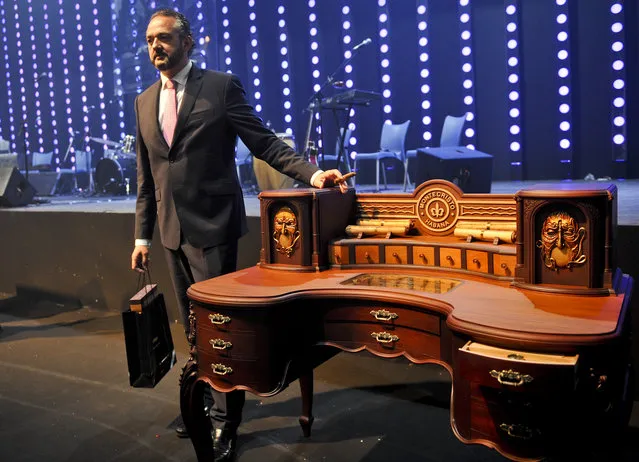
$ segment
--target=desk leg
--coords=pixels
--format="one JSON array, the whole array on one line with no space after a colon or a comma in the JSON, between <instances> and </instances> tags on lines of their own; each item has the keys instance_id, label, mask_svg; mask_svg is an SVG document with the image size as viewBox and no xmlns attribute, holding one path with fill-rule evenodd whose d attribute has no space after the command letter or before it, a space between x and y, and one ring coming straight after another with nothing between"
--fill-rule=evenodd
<instances>
[{"instance_id":1,"label":"desk leg","mask_svg":"<svg viewBox=\"0 0 639 462\"><path fill-rule=\"evenodd\" d=\"M182 372L180 380L180 406L182 417L190 438L195 450L198 462L212 462L214 459L214 454L211 435L211 425L210 418L206 416L204 409L203 401L204 389L209 385L205 382L197 379L197 363L192 359L187 362Z\"/></svg>"},{"instance_id":2,"label":"desk leg","mask_svg":"<svg viewBox=\"0 0 639 462\"><path fill-rule=\"evenodd\" d=\"M302 414L299 418L299 422L305 437L310 437L311 429L314 419L312 414L313 394L313 372L312 370L300 376L299 380L302 402Z\"/></svg>"}]
</instances>

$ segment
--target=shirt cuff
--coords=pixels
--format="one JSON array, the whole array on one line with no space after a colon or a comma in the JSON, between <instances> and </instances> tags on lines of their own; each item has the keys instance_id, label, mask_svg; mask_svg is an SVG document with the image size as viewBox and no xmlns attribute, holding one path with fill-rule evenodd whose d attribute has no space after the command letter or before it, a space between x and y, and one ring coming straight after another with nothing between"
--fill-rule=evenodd
<instances>
[{"instance_id":1,"label":"shirt cuff","mask_svg":"<svg viewBox=\"0 0 639 462\"><path fill-rule=\"evenodd\" d=\"M310 184L313 186L314 181L318 175L319 175L325 172L324 171L320 169L315 172L310 179Z\"/></svg>"},{"instance_id":2,"label":"shirt cuff","mask_svg":"<svg viewBox=\"0 0 639 462\"><path fill-rule=\"evenodd\" d=\"M135 246L145 246L150 247L151 245L151 240L147 239L135 239Z\"/></svg>"}]
</instances>

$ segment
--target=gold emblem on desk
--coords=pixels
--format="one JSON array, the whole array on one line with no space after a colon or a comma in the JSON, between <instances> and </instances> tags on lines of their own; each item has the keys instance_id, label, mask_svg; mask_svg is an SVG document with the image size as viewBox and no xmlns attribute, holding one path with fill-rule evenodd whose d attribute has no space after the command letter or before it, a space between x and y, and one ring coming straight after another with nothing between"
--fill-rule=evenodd
<instances>
[{"instance_id":1,"label":"gold emblem on desk","mask_svg":"<svg viewBox=\"0 0 639 462\"><path fill-rule=\"evenodd\" d=\"M456 199L447 191L440 188L435 188L431 189L427 189L417 202L418 217L422 224L430 231L436 233L440 233L450 230L456 224L459 208Z\"/></svg>"},{"instance_id":2,"label":"gold emblem on desk","mask_svg":"<svg viewBox=\"0 0 639 462\"><path fill-rule=\"evenodd\" d=\"M575 218L564 212L558 212L548 216L544 222L541 231L541 239L537 241L537 247L541 249L543 261L545 266L555 271L565 268L569 269L576 265L580 265L586 263L587 257L582 252L582 245L586 230L582 227L579 228Z\"/></svg>"},{"instance_id":3,"label":"gold emblem on desk","mask_svg":"<svg viewBox=\"0 0 639 462\"><path fill-rule=\"evenodd\" d=\"M276 251L290 258L295 251L295 247L300 237L300 232L298 229L298 222L294 212L289 206L283 206L275 213L273 224L273 239L276 245Z\"/></svg>"}]
</instances>

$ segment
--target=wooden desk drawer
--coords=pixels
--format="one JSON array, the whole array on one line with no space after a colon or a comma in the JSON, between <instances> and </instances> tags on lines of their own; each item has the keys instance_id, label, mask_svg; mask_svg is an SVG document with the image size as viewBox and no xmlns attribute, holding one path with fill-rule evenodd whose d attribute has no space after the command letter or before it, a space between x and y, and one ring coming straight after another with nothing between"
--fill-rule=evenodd
<instances>
[{"instance_id":1,"label":"wooden desk drawer","mask_svg":"<svg viewBox=\"0 0 639 462\"><path fill-rule=\"evenodd\" d=\"M284 377L285 365L266 355L262 356L257 360L241 360L225 358L220 358L213 354L200 353L198 357L198 374L208 377L220 388L230 388L236 385L241 385L251 388L260 393L268 393L273 391L281 385Z\"/></svg>"},{"instance_id":2,"label":"wooden desk drawer","mask_svg":"<svg viewBox=\"0 0 639 462\"><path fill-rule=\"evenodd\" d=\"M474 271L484 273L488 273L489 269L488 264L488 253L482 251L466 250L466 268L470 271Z\"/></svg>"},{"instance_id":3,"label":"wooden desk drawer","mask_svg":"<svg viewBox=\"0 0 639 462\"><path fill-rule=\"evenodd\" d=\"M435 252L433 247L421 246L413 246L413 265L434 266L435 264Z\"/></svg>"},{"instance_id":4,"label":"wooden desk drawer","mask_svg":"<svg viewBox=\"0 0 639 462\"><path fill-rule=\"evenodd\" d=\"M445 268L456 268L461 269L462 265L461 254L461 249L449 248L441 247L439 253L439 266Z\"/></svg>"},{"instance_id":5,"label":"wooden desk drawer","mask_svg":"<svg viewBox=\"0 0 639 462\"><path fill-rule=\"evenodd\" d=\"M407 258L407 250L406 246L384 246L385 256L385 263L388 264L406 265L408 263Z\"/></svg>"},{"instance_id":6,"label":"wooden desk drawer","mask_svg":"<svg viewBox=\"0 0 639 462\"><path fill-rule=\"evenodd\" d=\"M255 332L257 326L265 324L265 314L263 310L242 310L235 311L231 310L217 309L214 307L206 308L194 303L197 330L204 329L214 332Z\"/></svg>"},{"instance_id":7,"label":"wooden desk drawer","mask_svg":"<svg viewBox=\"0 0 639 462\"><path fill-rule=\"evenodd\" d=\"M457 369L459 374L466 379L484 386L507 389L514 392L559 393L575 390L576 384L578 355L568 356L532 353L499 348L472 342L469 342L459 350L459 362Z\"/></svg>"},{"instance_id":8,"label":"wooden desk drawer","mask_svg":"<svg viewBox=\"0 0 639 462\"><path fill-rule=\"evenodd\" d=\"M349 246L333 245L331 248L330 254L331 264L338 265L349 265Z\"/></svg>"},{"instance_id":9,"label":"wooden desk drawer","mask_svg":"<svg viewBox=\"0 0 639 462\"><path fill-rule=\"evenodd\" d=\"M342 322L326 322L324 326L324 341L330 344L336 344L347 350L358 351L365 347L371 351L382 356L397 356L404 353L417 360L440 359L440 340L438 336L403 327L392 327L366 323Z\"/></svg>"},{"instance_id":10,"label":"wooden desk drawer","mask_svg":"<svg viewBox=\"0 0 639 462\"><path fill-rule=\"evenodd\" d=\"M356 255L355 256L356 264L380 264L379 246L375 245L357 245L355 248Z\"/></svg>"},{"instance_id":11,"label":"wooden desk drawer","mask_svg":"<svg viewBox=\"0 0 639 462\"><path fill-rule=\"evenodd\" d=\"M248 332L241 332L237 333L231 332L217 332L206 329L197 330L196 343L197 350L202 353L216 356L220 358L251 359L255 359L260 351L269 347L263 336L259 338L252 333Z\"/></svg>"},{"instance_id":12,"label":"wooden desk drawer","mask_svg":"<svg viewBox=\"0 0 639 462\"><path fill-rule=\"evenodd\" d=\"M508 255L494 254L493 256L494 274L496 275L510 277L514 276L515 269L516 265L516 256L512 255Z\"/></svg>"},{"instance_id":13,"label":"wooden desk drawer","mask_svg":"<svg viewBox=\"0 0 639 462\"><path fill-rule=\"evenodd\" d=\"M419 311L376 304L373 301L370 305L357 307L349 306L331 308L327 310L324 318L326 322L366 323L379 326L380 329L390 329L398 327L406 327L419 330L440 336L440 318L435 315Z\"/></svg>"},{"instance_id":14,"label":"wooden desk drawer","mask_svg":"<svg viewBox=\"0 0 639 462\"><path fill-rule=\"evenodd\" d=\"M548 418L552 419L551 415L543 416L511 408L486 405L473 400L470 409L470 438L485 439L499 444L500 448L521 457L536 459L545 453L545 447L551 434L548 424Z\"/></svg>"}]
</instances>

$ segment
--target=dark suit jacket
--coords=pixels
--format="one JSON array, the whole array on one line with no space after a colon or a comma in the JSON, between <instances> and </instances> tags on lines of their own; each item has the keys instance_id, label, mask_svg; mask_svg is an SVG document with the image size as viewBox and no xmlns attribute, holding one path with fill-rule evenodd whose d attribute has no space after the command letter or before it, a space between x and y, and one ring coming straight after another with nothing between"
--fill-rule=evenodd
<instances>
[{"instance_id":1,"label":"dark suit jacket","mask_svg":"<svg viewBox=\"0 0 639 462\"><path fill-rule=\"evenodd\" d=\"M170 148L165 141L158 122L158 108L161 85L159 80L136 98L137 144L137 192L135 238L151 239L157 217L163 245L171 249L179 248L181 231L188 242L198 248L213 246L240 238L247 230L243 197L236 171L234 151L238 134L254 155L289 176L307 183L318 168L305 160L266 127L246 99L244 90L238 78L227 73L199 69L194 64L189 76L180 108L173 142Z\"/></svg>"}]
</instances>

